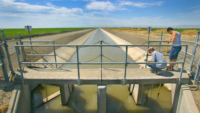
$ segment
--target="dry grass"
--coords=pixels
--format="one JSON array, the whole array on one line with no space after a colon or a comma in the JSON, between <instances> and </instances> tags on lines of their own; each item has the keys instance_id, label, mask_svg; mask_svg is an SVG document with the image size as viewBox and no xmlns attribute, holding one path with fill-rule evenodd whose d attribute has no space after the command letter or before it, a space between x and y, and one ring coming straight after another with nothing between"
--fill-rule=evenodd
<instances>
[{"instance_id":1,"label":"dry grass","mask_svg":"<svg viewBox=\"0 0 200 113\"><path fill-rule=\"evenodd\" d=\"M148 34L147 30L146 30L139 28L105 28L111 30L118 31L126 33L128 33L137 35L146 36L147 38ZM179 33L183 34L181 35L181 39L183 40L188 40L192 41L191 40L195 41L197 30L185 30ZM171 35L167 33L167 29L158 29L156 30L152 30L150 36L152 38L156 38L160 39L161 33L162 31L163 33L163 40L170 38L171 38Z\"/></svg>"},{"instance_id":2,"label":"dry grass","mask_svg":"<svg viewBox=\"0 0 200 113\"><path fill-rule=\"evenodd\" d=\"M6 113L9 105L7 102L7 104L1 105L0 108L0 113Z\"/></svg>"},{"instance_id":3,"label":"dry grass","mask_svg":"<svg viewBox=\"0 0 200 113\"><path fill-rule=\"evenodd\" d=\"M188 35L196 35L197 31L198 30L185 30L181 33L183 34Z\"/></svg>"}]
</instances>

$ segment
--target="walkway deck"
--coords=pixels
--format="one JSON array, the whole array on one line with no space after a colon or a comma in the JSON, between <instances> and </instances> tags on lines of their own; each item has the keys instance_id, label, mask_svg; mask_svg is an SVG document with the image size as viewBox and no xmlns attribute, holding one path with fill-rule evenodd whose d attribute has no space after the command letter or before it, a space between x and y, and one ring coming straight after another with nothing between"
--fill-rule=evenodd
<instances>
[{"instance_id":1,"label":"walkway deck","mask_svg":"<svg viewBox=\"0 0 200 113\"><path fill-rule=\"evenodd\" d=\"M24 74L23 74L25 81L25 83L32 84L32 83L39 84L77 84L78 80L77 69L60 69L40 68L24 68ZM128 84L147 84L168 83L177 83L180 75L180 71L173 71L169 72L165 71L162 71L162 75L158 75L151 73L149 69L140 69L136 68L138 69L127 69L126 82ZM80 69L80 72L81 84L121 84L124 77L124 69L104 69L106 68L102 69L102 81L101 78L101 73L100 69ZM189 78L186 72L184 72L182 76L182 83L187 83L189 82ZM17 83L21 83L21 76L20 74L16 74L15 78L15 82Z\"/></svg>"}]
</instances>

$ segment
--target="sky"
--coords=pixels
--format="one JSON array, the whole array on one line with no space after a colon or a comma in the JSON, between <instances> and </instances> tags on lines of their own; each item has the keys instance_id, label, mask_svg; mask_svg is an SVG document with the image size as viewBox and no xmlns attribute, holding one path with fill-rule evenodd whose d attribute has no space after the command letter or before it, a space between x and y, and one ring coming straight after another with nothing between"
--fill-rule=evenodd
<instances>
[{"instance_id":1,"label":"sky","mask_svg":"<svg viewBox=\"0 0 200 113\"><path fill-rule=\"evenodd\" d=\"M26 25L30 25L34 28L64 27L145 27L149 26L156 27L183 27L187 26L200 27L200 0L0 0L0 28L22 28Z\"/></svg>"}]
</instances>

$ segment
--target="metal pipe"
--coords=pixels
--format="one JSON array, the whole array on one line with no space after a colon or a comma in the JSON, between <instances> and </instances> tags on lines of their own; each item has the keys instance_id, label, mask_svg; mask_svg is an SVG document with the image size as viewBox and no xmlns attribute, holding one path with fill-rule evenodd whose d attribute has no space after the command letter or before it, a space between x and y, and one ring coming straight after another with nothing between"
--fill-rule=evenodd
<instances>
[{"instance_id":1,"label":"metal pipe","mask_svg":"<svg viewBox=\"0 0 200 113\"><path fill-rule=\"evenodd\" d=\"M24 78L23 75L23 71L21 67L21 62L20 61L18 52L16 52L16 54L18 62L21 75L22 83L25 84ZM18 51L17 49L18 49L15 45L15 50Z\"/></svg>"},{"instance_id":2,"label":"metal pipe","mask_svg":"<svg viewBox=\"0 0 200 113\"><path fill-rule=\"evenodd\" d=\"M7 42L18 41L20 40L18 39L14 39L16 40L6 40Z\"/></svg>"},{"instance_id":3,"label":"metal pipe","mask_svg":"<svg viewBox=\"0 0 200 113\"><path fill-rule=\"evenodd\" d=\"M161 33L161 37L160 44L161 46L162 41L163 31ZM159 53L161 49L161 47L160 45L159 47Z\"/></svg>"},{"instance_id":4,"label":"metal pipe","mask_svg":"<svg viewBox=\"0 0 200 113\"><path fill-rule=\"evenodd\" d=\"M60 47L77 47L75 46L86 47L88 46L93 47L100 47L100 45L15 45L21 47L21 46L26 47L32 47L30 46L35 47L53 47L51 46ZM149 45L102 45L106 47L114 46L118 47L116 46L125 46L123 47L128 46L132 47L139 46L147 46L148 48ZM167 47L171 46L175 46L173 47L180 46L188 46L186 45L166 45L162 44L164 45L150 45L152 46L169 46Z\"/></svg>"},{"instance_id":5,"label":"metal pipe","mask_svg":"<svg viewBox=\"0 0 200 113\"><path fill-rule=\"evenodd\" d=\"M194 78L194 83L197 84L198 84L198 80L200 71L200 57L199 59L199 63L198 61L196 72Z\"/></svg>"},{"instance_id":6,"label":"metal pipe","mask_svg":"<svg viewBox=\"0 0 200 113\"><path fill-rule=\"evenodd\" d=\"M1 44L0 42L0 46L1 46L5 43L3 41Z\"/></svg>"},{"instance_id":7,"label":"metal pipe","mask_svg":"<svg viewBox=\"0 0 200 113\"><path fill-rule=\"evenodd\" d=\"M26 54L26 56L56 56L53 54Z\"/></svg>"},{"instance_id":8,"label":"metal pipe","mask_svg":"<svg viewBox=\"0 0 200 113\"><path fill-rule=\"evenodd\" d=\"M13 69L11 61L9 52L7 42L6 44L6 40L5 35L3 30L1 30L2 37L4 42L4 47L7 58L10 71L11 71L13 76L15 73Z\"/></svg>"},{"instance_id":9,"label":"metal pipe","mask_svg":"<svg viewBox=\"0 0 200 113\"><path fill-rule=\"evenodd\" d=\"M0 57L1 63L2 67L1 65L3 72L4 78L6 83L10 82L9 81L7 70L6 66L3 64L5 64L4 59L4 54L2 50L2 47L0 45Z\"/></svg>"},{"instance_id":10,"label":"metal pipe","mask_svg":"<svg viewBox=\"0 0 200 113\"><path fill-rule=\"evenodd\" d=\"M53 41L21 41L25 43L28 42L34 43L47 42L55 42Z\"/></svg>"},{"instance_id":11,"label":"metal pipe","mask_svg":"<svg viewBox=\"0 0 200 113\"><path fill-rule=\"evenodd\" d=\"M192 56L192 54L187 52L187 54ZM181 51L185 53L184 49L183 51L182 49Z\"/></svg>"},{"instance_id":12,"label":"metal pipe","mask_svg":"<svg viewBox=\"0 0 200 113\"><path fill-rule=\"evenodd\" d=\"M102 83L102 54L103 56L102 51L102 45L103 41L100 41L100 46L101 44L100 49L101 61L101 85Z\"/></svg>"},{"instance_id":13,"label":"metal pipe","mask_svg":"<svg viewBox=\"0 0 200 113\"><path fill-rule=\"evenodd\" d=\"M26 62L27 62L26 58L26 54L25 51L24 46L21 46L22 53L23 61ZM21 45L23 45L23 42L21 42ZM27 67L28 67L27 63L26 66Z\"/></svg>"},{"instance_id":14,"label":"metal pipe","mask_svg":"<svg viewBox=\"0 0 200 113\"><path fill-rule=\"evenodd\" d=\"M77 62L21 62L21 64L77 64ZM174 63L181 63L181 64L184 62L152 62L148 62L148 64L168 64L166 63L170 64L171 63L173 64ZM102 62L102 64L126 64L123 62ZM127 62L127 64L147 64L146 62ZM91 63L93 62L83 63L79 62L78 64L101 64L101 62Z\"/></svg>"},{"instance_id":15,"label":"metal pipe","mask_svg":"<svg viewBox=\"0 0 200 113\"><path fill-rule=\"evenodd\" d=\"M57 62L56 56L55 45L54 47L53 45L54 57L55 62ZM52 42L53 44L54 45L54 41ZM56 68L57 68L57 64L56 63Z\"/></svg>"},{"instance_id":16,"label":"metal pipe","mask_svg":"<svg viewBox=\"0 0 200 113\"><path fill-rule=\"evenodd\" d=\"M77 63L75 64L77 64L77 68L78 78L78 85L80 85L80 76L79 63L79 56L78 52L79 54L78 50L78 46L76 46L77 59Z\"/></svg>"},{"instance_id":17,"label":"metal pipe","mask_svg":"<svg viewBox=\"0 0 200 113\"><path fill-rule=\"evenodd\" d=\"M128 54L127 56L128 52L128 46L126 46L126 50L125 59L125 65L124 76L123 85L125 85L126 81L126 75L127 63L127 58Z\"/></svg>"},{"instance_id":18,"label":"metal pipe","mask_svg":"<svg viewBox=\"0 0 200 113\"><path fill-rule=\"evenodd\" d=\"M186 51L184 55L182 66L180 73L179 82L179 84L181 84L182 76L184 66L185 62L185 61L187 54L186 55L188 48L188 46L186 46L185 51Z\"/></svg>"},{"instance_id":19,"label":"metal pipe","mask_svg":"<svg viewBox=\"0 0 200 113\"><path fill-rule=\"evenodd\" d=\"M192 57L190 63L189 70L191 73L192 69L194 60L197 48L197 44L199 39L199 35L200 31L197 32L195 43L194 46L192 53Z\"/></svg>"}]
</instances>

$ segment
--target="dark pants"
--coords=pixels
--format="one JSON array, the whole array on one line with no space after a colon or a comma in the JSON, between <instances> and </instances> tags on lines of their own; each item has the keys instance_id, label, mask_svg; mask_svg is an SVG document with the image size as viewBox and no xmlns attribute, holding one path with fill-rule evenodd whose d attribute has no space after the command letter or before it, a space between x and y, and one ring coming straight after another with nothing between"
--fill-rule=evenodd
<instances>
[{"instance_id":1,"label":"dark pants","mask_svg":"<svg viewBox=\"0 0 200 113\"><path fill-rule=\"evenodd\" d=\"M156 64L148 64L146 65L152 68L152 69L156 71L160 71L162 69L157 67L156 68Z\"/></svg>"}]
</instances>

